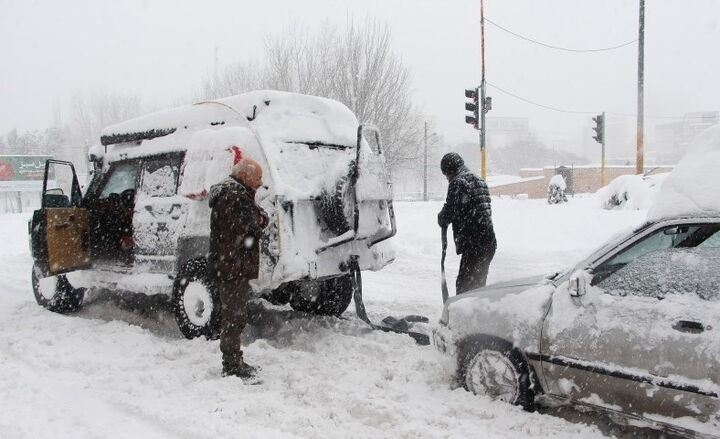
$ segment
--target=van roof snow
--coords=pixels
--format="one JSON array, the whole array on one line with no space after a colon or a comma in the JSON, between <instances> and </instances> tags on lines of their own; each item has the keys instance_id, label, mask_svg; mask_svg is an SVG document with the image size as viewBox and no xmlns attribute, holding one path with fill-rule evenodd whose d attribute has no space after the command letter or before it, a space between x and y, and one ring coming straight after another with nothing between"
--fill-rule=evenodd
<instances>
[{"instance_id":1,"label":"van roof snow","mask_svg":"<svg viewBox=\"0 0 720 439\"><path fill-rule=\"evenodd\" d=\"M271 134L275 140L353 146L358 122L354 115L345 105L330 99L292 93L268 90L260 90L221 99L193 104L148 114L106 127L101 133L101 141L103 145L133 142L165 136L180 130L184 130L223 125L236 126L248 126Z\"/></svg>"}]
</instances>

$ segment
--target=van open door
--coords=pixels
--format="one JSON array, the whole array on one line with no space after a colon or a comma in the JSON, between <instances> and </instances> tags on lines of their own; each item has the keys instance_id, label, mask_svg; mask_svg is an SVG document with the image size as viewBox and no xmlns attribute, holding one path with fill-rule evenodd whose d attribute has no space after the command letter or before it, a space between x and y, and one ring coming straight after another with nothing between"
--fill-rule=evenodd
<instances>
[{"instance_id":1,"label":"van open door","mask_svg":"<svg viewBox=\"0 0 720 439\"><path fill-rule=\"evenodd\" d=\"M40 210L34 211L30 227L32 255L36 265L49 275L55 275L89 267L91 262L89 239L89 215L87 209L81 207L82 201L82 193L74 166L70 162L51 159L46 161Z\"/></svg>"}]
</instances>

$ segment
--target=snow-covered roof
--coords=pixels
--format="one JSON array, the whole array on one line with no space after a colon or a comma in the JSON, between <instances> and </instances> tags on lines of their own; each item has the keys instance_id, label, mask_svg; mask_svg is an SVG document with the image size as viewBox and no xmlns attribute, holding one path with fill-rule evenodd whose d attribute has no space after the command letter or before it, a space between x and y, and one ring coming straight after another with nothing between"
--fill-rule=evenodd
<instances>
[{"instance_id":1,"label":"snow-covered roof","mask_svg":"<svg viewBox=\"0 0 720 439\"><path fill-rule=\"evenodd\" d=\"M655 221L663 218L692 215L720 215L720 171L720 124L703 131L694 141L689 151L665 180L662 185L656 202L648 213L648 221Z\"/></svg>"},{"instance_id":2,"label":"snow-covered roof","mask_svg":"<svg viewBox=\"0 0 720 439\"><path fill-rule=\"evenodd\" d=\"M353 113L344 105L336 101L318 97L285 92L266 90L259 90L212 101L198 103L152 113L109 126L102 130L101 140L104 145L123 143L165 136L180 130L193 130L206 127L231 125L250 126L262 132L271 133L274 140L289 142L320 143L333 145L354 146L356 140L357 120Z\"/></svg>"}]
</instances>

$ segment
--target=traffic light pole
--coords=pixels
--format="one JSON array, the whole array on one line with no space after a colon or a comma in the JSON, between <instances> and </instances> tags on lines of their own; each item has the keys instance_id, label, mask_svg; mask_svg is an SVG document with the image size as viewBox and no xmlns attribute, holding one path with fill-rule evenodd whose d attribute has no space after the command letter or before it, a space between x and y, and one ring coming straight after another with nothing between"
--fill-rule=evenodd
<instances>
[{"instance_id":1,"label":"traffic light pole","mask_svg":"<svg viewBox=\"0 0 720 439\"><path fill-rule=\"evenodd\" d=\"M481 176L483 180L487 180L487 162L486 145L485 141L486 137L485 120L486 91L485 68L485 55L484 32L484 0L480 0L481 12L481 19L480 23L481 27L481 78L480 93L481 97L480 102L480 126L479 135L481 158Z\"/></svg>"},{"instance_id":2,"label":"traffic light pole","mask_svg":"<svg viewBox=\"0 0 720 439\"><path fill-rule=\"evenodd\" d=\"M601 187L605 187L605 149L606 144L605 125L606 127L605 120L605 112L603 112L602 115L603 124L602 131L601 155L601 167L600 171Z\"/></svg>"}]
</instances>

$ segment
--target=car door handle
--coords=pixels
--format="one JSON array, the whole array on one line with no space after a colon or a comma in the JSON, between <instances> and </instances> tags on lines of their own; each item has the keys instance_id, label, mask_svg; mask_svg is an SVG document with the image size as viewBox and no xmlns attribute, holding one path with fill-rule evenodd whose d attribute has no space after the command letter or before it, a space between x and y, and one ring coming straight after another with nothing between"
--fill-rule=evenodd
<instances>
[{"instance_id":1,"label":"car door handle","mask_svg":"<svg viewBox=\"0 0 720 439\"><path fill-rule=\"evenodd\" d=\"M679 320L671 327L674 329L681 332L697 334L705 331L705 326L700 322L685 320Z\"/></svg>"}]
</instances>

